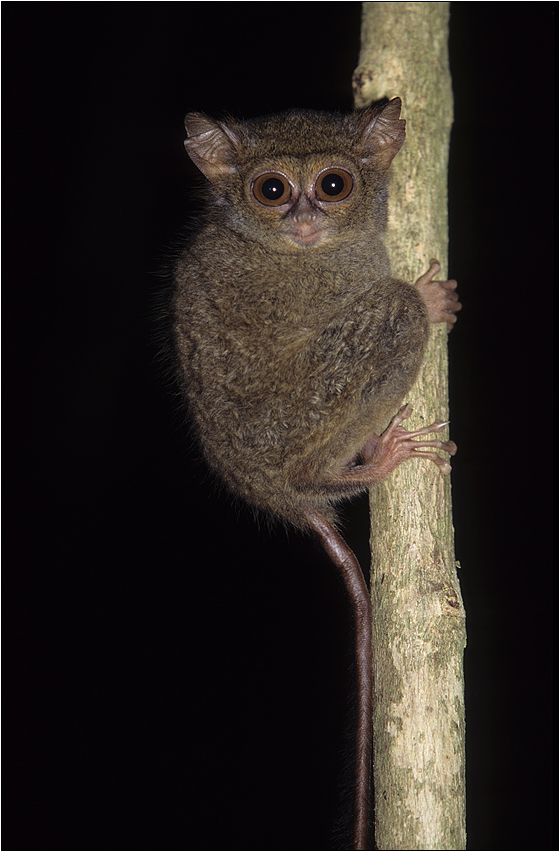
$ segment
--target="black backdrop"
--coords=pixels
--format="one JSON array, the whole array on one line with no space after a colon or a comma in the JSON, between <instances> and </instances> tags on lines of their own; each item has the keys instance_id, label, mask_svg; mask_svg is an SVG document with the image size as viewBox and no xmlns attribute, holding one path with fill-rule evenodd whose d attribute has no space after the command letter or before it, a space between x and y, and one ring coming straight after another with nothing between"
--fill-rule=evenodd
<instances>
[{"instance_id":1,"label":"black backdrop","mask_svg":"<svg viewBox=\"0 0 560 852\"><path fill-rule=\"evenodd\" d=\"M350 622L338 580L313 543L295 535L261 529L217 491L191 443L157 365L154 325L160 270L189 212L193 171L183 150L183 114L193 110L251 116L295 106L350 109L350 80L359 50L360 3L13 3L4 5L4 574L5 724L4 849L111 849L328 849L345 715ZM467 613L468 827L470 849L555 849L556 841L556 264L556 3L457 3L452 5L451 54L456 104L450 171L450 275L458 279L464 308L450 340L452 436L459 446L453 473L457 557ZM349 538L363 561L367 560L367 505L363 499L347 509Z\"/></svg>"}]
</instances>

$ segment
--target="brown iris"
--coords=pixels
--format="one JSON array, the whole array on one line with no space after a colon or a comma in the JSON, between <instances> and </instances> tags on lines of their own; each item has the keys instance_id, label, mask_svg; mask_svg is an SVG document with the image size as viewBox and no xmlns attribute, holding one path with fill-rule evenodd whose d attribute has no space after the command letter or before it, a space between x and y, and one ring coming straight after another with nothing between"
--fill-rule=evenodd
<instances>
[{"instance_id":1,"label":"brown iris","mask_svg":"<svg viewBox=\"0 0 560 852\"><path fill-rule=\"evenodd\" d=\"M284 175L277 173L264 173L256 178L252 187L253 194L258 201L263 204L269 206L278 206L284 204L290 199L292 190L289 182Z\"/></svg>"},{"instance_id":2,"label":"brown iris","mask_svg":"<svg viewBox=\"0 0 560 852\"><path fill-rule=\"evenodd\" d=\"M349 195L353 188L353 179L351 174L344 169L336 168L331 168L320 173L315 184L315 191L316 195L321 201L330 202L334 202L343 200Z\"/></svg>"}]
</instances>

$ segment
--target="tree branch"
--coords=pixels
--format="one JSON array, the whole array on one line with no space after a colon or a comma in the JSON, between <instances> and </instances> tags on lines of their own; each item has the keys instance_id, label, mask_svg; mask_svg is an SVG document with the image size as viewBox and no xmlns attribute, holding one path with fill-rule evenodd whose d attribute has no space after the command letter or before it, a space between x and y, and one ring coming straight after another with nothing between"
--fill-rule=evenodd
<instances>
[{"instance_id":1,"label":"tree branch","mask_svg":"<svg viewBox=\"0 0 560 852\"><path fill-rule=\"evenodd\" d=\"M386 482L380 483L371 493L374 710L374 773L376 846L380 849L465 849L465 819L464 714L462 656L466 642L465 617L454 560L450 481L433 464L416 461L400 465ZM447 172L449 137L452 120L452 95L447 53L448 3L363 3L361 58L353 79L357 107L385 97L401 96L408 137L393 166L387 241L396 276L413 282L428 266L430 258L437 257L445 265L447 254ZM443 323L434 327L421 375L408 395L417 427L427 425L437 418L447 421L447 334Z\"/></svg>"}]
</instances>

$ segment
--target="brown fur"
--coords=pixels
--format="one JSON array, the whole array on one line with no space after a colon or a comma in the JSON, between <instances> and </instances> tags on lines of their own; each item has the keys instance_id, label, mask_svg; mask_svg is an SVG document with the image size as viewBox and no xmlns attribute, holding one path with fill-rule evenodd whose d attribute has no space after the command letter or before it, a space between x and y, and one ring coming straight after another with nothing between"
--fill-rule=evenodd
<instances>
[{"instance_id":1,"label":"brown fur","mask_svg":"<svg viewBox=\"0 0 560 852\"><path fill-rule=\"evenodd\" d=\"M418 373L428 336L428 310L417 288L392 278L383 239L386 218L387 170L405 135L396 98L382 110L368 110L345 116L300 111L247 122L216 122L201 115L187 116L187 151L209 179L206 210L200 228L176 266L175 335L181 382L206 460L235 493L255 507L300 527L308 526L304 511L314 509L335 521L334 503L362 489L349 483L334 488L331 477L353 465L370 436L386 428ZM287 208L258 205L250 192L254 175L271 170L289 175L297 191ZM315 174L332 165L343 168L353 176L353 190L348 198L335 204L322 205L307 192ZM298 208L307 204L326 235L313 244L300 245L288 236Z\"/></svg>"}]
</instances>

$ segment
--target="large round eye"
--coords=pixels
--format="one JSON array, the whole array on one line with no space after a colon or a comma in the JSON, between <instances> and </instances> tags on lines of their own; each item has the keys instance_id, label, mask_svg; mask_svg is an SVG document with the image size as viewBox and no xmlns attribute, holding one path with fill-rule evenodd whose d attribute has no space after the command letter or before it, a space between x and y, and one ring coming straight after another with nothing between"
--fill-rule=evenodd
<instances>
[{"instance_id":1,"label":"large round eye","mask_svg":"<svg viewBox=\"0 0 560 852\"><path fill-rule=\"evenodd\" d=\"M320 174L316 182L315 189L316 195L320 200L330 202L343 200L349 195L353 187L353 179L351 173L339 168L333 168L326 170Z\"/></svg>"},{"instance_id":2,"label":"large round eye","mask_svg":"<svg viewBox=\"0 0 560 852\"><path fill-rule=\"evenodd\" d=\"M252 187L253 194L258 201L263 204L269 206L278 206L284 204L290 199L291 193L291 185L285 176L277 173L265 173L256 178Z\"/></svg>"}]
</instances>

